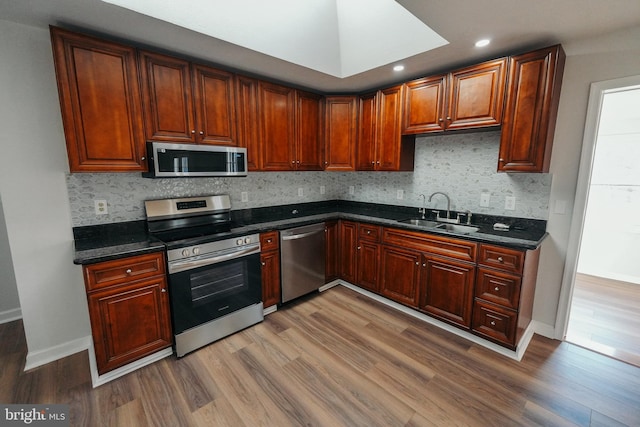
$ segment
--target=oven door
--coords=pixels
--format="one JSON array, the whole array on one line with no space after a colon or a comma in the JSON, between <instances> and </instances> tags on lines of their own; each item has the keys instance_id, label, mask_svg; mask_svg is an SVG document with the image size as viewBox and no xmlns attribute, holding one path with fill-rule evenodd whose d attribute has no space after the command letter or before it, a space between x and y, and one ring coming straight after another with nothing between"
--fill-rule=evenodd
<instances>
[{"instance_id":1,"label":"oven door","mask_svg":"<svg viewBox=\"0 0 640 427\"><path fill-rule=\"evenodd\" d=\"M174 331L176 335L189 329L248 306L261 302L261 276L260 253L251 254L219 262L213 261L209 264L189 269L181 269L177 272L171 272L170 264L169 284L170 298Z\"/></svg>"}]
</instances>

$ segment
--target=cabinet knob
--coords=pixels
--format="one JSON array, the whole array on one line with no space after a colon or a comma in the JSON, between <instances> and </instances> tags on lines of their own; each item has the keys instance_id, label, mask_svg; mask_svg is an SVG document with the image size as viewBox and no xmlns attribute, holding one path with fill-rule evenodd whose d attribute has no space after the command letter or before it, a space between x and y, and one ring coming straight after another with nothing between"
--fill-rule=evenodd
<instances>
[{"instance_id":1,"label":"cabinet knob","mask_svg":"<svg viewBox=\"0 0 640 427\"><path fill-rule=\"evenodd\" d=\"M505 161L502 157L501 159L500 157L499 162L504 162Z\"/></svg>"},{"instance_id":2,"label":"cabinet knob","mask_svg":"<svg viewBox=\"0 0 640 427\"><path fill-rule=\"evenodd\" d=\"M426 267L426 263L424 263L423 262L422 267Z\"/></svg>"},{"instance_id":3,"label":"cabinet knob","mask_svg":"<svg viewBox=\"0 0 640 427\"><path fill-rule=\"evenodd\" d=\"M162 288L161 291L162 293L166 293L167 292L166 289Z\"/></svg>"},{"instance_id":4,"label":"cabinet knob","mask_svg":"<svg viewBox=\"0 0 640 427\"><path fill-rule=\"evenodd\" d=\"M295 160L291 160L293 161L290 163L295 164Z\"/></svg>"},{"instance_id":5,"label":"cabinet knob","mask_svg":"<svg viewBox=\"0 0 640 427\"><path fill-rule=\"evenodd\" d=\"M129 275L133 272L132 271L131 269L127 269L126 272L127 275Z\"/></svg>"},{"instance_id":6,"label":"cabinet knob","mask_svg":"<svg viewBox=\"0 0 640 427\"><path fill-rule=\"evenodd\" d=\"M191 134L195 134L196 133L194 129L193 131L192 129Z\"/></svg>"},{"instance_id":7,"label":"cabinet knob","mask_svg":"<svg viewBox=\"0 0 640 427\"><path fill-rule=\"evenodd\" d=\"M272 241L272 239L267 239L267 243L271 243Z\"/></svg>"},{"instance_id":8,"label":"cabinet knob","mask_svg":"<svg viewBox=\"0 0 640 427\"><path fill-rule=\"evenodd\" d=\"M367 230L367 235L370 235L371 233L371 231L369 230Z\"/></svg>"},{"instance_id":9,"label":"cabinet knob","mask_svg":"<svg viewBox=\"0 0 640 427\"><path fill-rule=\"evenodd\" d=\"M200 135L204 135L204 132L202 131L199 132Z\"/></svg>"},{"instance_id":10,"label":"cabinet knob","mask_svg":"<svg viewBox=\"0 0 640 427\"><path fill-rule=\"evenodd\" d=\"M504 261L503 257L499 257L497 258L498 262L503 263Z\"/></svg>"},{"instance_id":11,"label":"cabinet knob","mask_svg":"<svg viewBox=\"0 0 640 427\"><path fill-rule=\"evenodd\" d=\"M357 250L360 250L361 248L361 246L359 246L358 245Z\"/></svg>"},{"instance_id":12,"label":"cabinet knob","mask_svg":"<svg viewBox=\"0 0 640 427\"><path fill-rule=\"evenodd\" d=\"M443 122L445 120L443 118L439 118L439 122Z\"/></svg>"},{"instance_id":13,"label":"cabinet knob","mask_svg":"<svg viewBox=\"0 0 640 427\"><path fill-rule=\"evenodd\" d=\"M490 322L491 326L496 326L496 322L494 321L492 321Z\"/></svg>"},{"instance_id":14,"label":"cabinet knob","mask_svg":"<svg viewBox=\"0 0 640 427\"><path fill-rule=\"evenodd\" d=\"M374 165L375 165L375 161L372 161L371 164Z\"/></svg>"},{"instance_id":15,"label":"cabinet knob","mask_svg":"<svg viewBox=\"0 0 640 427\"><path fill-rule=\"evenodd\" d=\"M262 262L261 265L264 266L267 264L264 262Z\"/></svg>"},{"instance_id":16,"label":"cabinet knob","mask_svg":"<svg viewBox=\"0 0 640 427\"><path fill-rule=\"evenodd\" d=\"M416 265L419 265L421 263L417 262L416 261Z\"/></svg>"},{"instance_id":17,"label":"cabinet knob","mask_svg":"<svg viewBox=\"0 0 640 427\"><path fill-rule=\"evenodd\" d=\"M451 120L451 117L449 116L445 119L450 120Z\"/></svg>"},{"instance_id":18,"label":"cabinet knob","mask_svg":"<svg viewBox=\"0 0 640 427\"><path fill-rule=\"evenodd\" d=\"M375 162L379 165L380 163L380 161Z\"/></svg>"},{"instance_id":19,"label":"cabinet knob","mask_svg":"<svg viewBox=\"0 0 640 427\"><path fill-rule=\"evenodd\" d=\"M146 158L147 157L142 156L141 159L142 160L144 161Z\"/></svg>"},{"instance_id":20,"label":"cabinet knob","mask_svg":"<svg viewBox=\"0 0 640 427\"><path fill-rule=\"evenodd\" d=\"M494 291L499 291L499 287L496 286L494 289Z\"/></svg>"}]
</instances>

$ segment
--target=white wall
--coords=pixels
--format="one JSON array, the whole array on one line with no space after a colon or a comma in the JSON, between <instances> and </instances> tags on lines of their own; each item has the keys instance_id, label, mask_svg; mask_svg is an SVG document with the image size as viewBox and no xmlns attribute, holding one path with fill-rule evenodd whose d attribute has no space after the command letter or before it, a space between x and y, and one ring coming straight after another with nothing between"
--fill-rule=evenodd
<instances>
[{"instance_id":1,"label":"white wall","mask_svg":"<svg viewBox=\"0 0 640 427\"><path fill-rule=\"evenodd\" d=\"M28 347L27 367L60 357L86 343L90 329L81 269L73 264L73 243L70 214L65 179L65 173L68 169L53 63L49 31L0 20L0 85L2 92L0 99L0 115L3 125L0 140L2 163L0 170L0 189Z\"/></svg>"},{"instance_id":2,"label":"white wall","mask_svg":"<svg viewBox=\"0 0 640 427\"><path fill-rule=\"evenodd\" d=\"M594 39L580 41L564 45L567 55L550 169L553 175L550 200L550 212L547 227L550 237L544 244L540 263L533 318L553 329L556 325L556 318L569 239L585 123L590 85L595 82L640 74L640 26ZM568 207L565 214L554 213L556 201L566 201ZM564 331L555 331L556 337ZM562 306L566 305L567 301L561 301Z\"/></svg>"},{"instance_id":3,"label":"white wall","mask_svg":"<svg viewBox=\"0 0 640 427\"><path fill-rule=\"evenodd\" d=\"M12 259L4 215L1 195L0 197L0 297L0 323L3 323L19 319L21 316L20 305Z\"/></svg>"}]
</instances>

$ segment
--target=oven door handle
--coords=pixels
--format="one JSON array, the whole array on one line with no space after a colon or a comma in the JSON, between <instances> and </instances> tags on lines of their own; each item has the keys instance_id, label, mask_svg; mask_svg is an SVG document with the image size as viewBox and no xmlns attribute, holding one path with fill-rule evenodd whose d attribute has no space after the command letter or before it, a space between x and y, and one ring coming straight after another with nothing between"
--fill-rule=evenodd
<instances>
[{"instance_id":1,"label":"oven door handle","mask_svg":"<svg viewBox=\"0 0 640 427\"><path fill-rule=\"evenodd\" d=\"M168 266L169 274L181 272L187 270L218 263L244 256L255 254L260 252L260 246L253 246L245 249L222 255L207 257L191 260L170 262Z\"/></svg>"}]
</instances>

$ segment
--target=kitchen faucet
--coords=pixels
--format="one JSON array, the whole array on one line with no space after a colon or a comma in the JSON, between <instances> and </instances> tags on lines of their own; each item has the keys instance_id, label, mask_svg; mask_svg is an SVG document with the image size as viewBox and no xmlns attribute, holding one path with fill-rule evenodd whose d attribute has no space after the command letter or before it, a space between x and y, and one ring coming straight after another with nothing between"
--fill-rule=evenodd
<instances>
[{"instance_id":1,"label":"kitchen faucet","mask_svg":"<svg viewBox=\"0 0 640 427\"><path fill-rule=\"evenodd\" d=\"M437 220L445 222L453 222L458 223L460 219L454 219L452 220L449 218L450 214L450 199L448 195L442 192L437 191L439 192L435 192L430 195L428 201L431 202L434 195L440 194L441 195L445 197L447 201L447 205L446 216L445 218L440 218L440 212L436 210L437 214Z\"/></svg>"},{"instance_id":2,"label":"kitchen faucet","mask_svg":"<svg viewBox=\"0 0 640 427\"><path fill-rule=\"evenodd\" d=\"M418 196L422 197L422 206L423 207L419 208L419 214L421 214L421 219L425 220L426 208L426 197L423 193Z\"/></svg>"}]
</instances>

